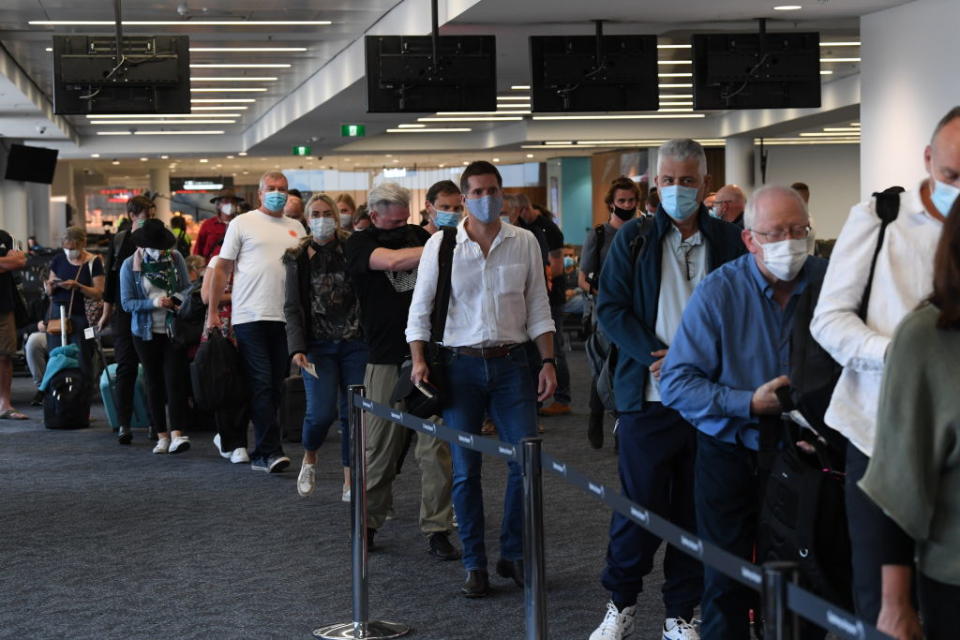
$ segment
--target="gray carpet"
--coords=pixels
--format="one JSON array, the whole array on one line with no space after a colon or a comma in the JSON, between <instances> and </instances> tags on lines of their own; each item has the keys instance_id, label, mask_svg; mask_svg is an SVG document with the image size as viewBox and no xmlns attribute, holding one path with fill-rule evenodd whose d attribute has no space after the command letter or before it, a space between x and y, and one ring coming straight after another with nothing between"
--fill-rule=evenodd
<instances>
[{"instance_id":1,"label":"gray carpet","mask_svg":"<svg viewBox=\"0 0 960 640\"><path fill-rule=\"evenodd\" d=\"M73 433L44 430L40 410L27 407L34 390L29 378L16 378L14 404L33 418L30 422L0 421L0 486L3 521L0 536L0 638L37 639L309 639L312 628L350 619L349 511L340 499L339 444L334 430L321 452L317 494L307 500L297 496L294 479L302 455L298 445L286 445L294 464L288 473L270 476L220 459L211 442L212 433L194 432L192 450L177 456L152 456L145 432L136 430L133 446L117 446L97 404L93 428ZM521 639L523 627L523 594L512 584L493 575L494 594L485 600L467 601L458 594L464 575L459 563L432 560L417 527L419 476L412 454L395 486L396 518L381 529L370 565L370 616L412 625L416 639ZM585 639L602 618L607 595L598 582L604 559L609 512L592 498L547 473L545 481L549 636L558 639ZM587 375L583 351L570 353L574 385L574 415L546 419L545 449L602 482L617 486L611 436L602 451L590 450L585 439ZM505 466L489 459L485 474L489 556L495 562ZM658 639L663 612L659 594L661 576L657 567L639 604L637 639Z\"/></svg>"}]
</instances>

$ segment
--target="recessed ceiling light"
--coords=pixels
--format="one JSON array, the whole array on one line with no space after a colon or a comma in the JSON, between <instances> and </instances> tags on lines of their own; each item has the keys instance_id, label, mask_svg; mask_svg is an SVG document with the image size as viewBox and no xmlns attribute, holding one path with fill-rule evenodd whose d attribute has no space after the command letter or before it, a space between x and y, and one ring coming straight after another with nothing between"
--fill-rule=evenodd
<instances>
[{"instance_id":1,"label":"recessed ceiling light","mask_svg":"<svg viewBox=\"0 0 960 640\"><path fill-rule=\"evenodd\" d=\"M493 162L500 162L500 158L497 157L492 159Z\"/></svg>"},{"instance_id":2,"label":"recessed ceiling light","mask_svg":"<svg viewBox=\"0 0 960 640\"><path fill-rule=\"evenodd\" d=\"M821 70L820 73L820 75L832 75L834 72L831 70Z\"/></svg>"},{"instance_id":3,"label":"recessed ceiling light","mask_svg":"<svg viewBox=\"0 0 960 640\"><path fill-rule=\"evenodd\" d=\"M140 161L143 162L144 162L148 161L148 158L146 157L140 157Z\"/></svg>"},{"instance_id":4,"label":"recessed ceiling light","mask_svg":"<svg viewBox=\"0 0 960 640\"><path fill-rule=\"evenodd\" d=\"M246 20L191 20L160 21L122 20L122 26L174 26L178 27L201 26L299 26L303 25L318 26L324 26L333 24L329 21L306 21ZM75 21L57 20L34 20L27 23L31 25L42 26L113 26L116 21L98 20Z\"/></svg>"},{"instance_id":5,"label":"recessed ceiling light","mask_svg":"<svg viewBox=\"0 0 960 640\"><path fill-rule=\"evenodd\" d=\"M203 163L208 163L209 161L209 160L205 158L202 158L198 160L200 161L198 162Z\"/></svg>"},{"instance_id":6,"label":"recessed ceiling light","mask_svg":"<svg viewBox=\"0 0 960 640\"><path fill-rule=\"evenodd\" d=\"M658 65L687 65L692 64L692 60L658 60Z\"/></svg>"},{"instance_id":7,"label":"recessed ceiling light","mask_svg":"<svg viewBox=\"0 0 960 640\"><path fill-rule=\"evenodd\" d=\"M777 11L794 11L803 9L801 5L780 5L772 8Z\"/></svg>"},{"instance_id":8,"label":"recessed ceiling light","mask_svg":"<svg viewBox=\"0 0 960 640\"><path fill-rule=\"evenodd\" d=\"M257 101L252 98L225 98L209 99L191 98L191 103L253 103Z\"/></svg>"},{"instance_id":9,"label":"recessed ceiling light","mask_svg":"<svg viewBox=\"0 0 960 640\"><path fill-rule=\"evenodd\" d=\"M399 159L394 158L392 161L394 163L398 163L400 162Z\"/></svg>"},{"instance_id":10,"label":"recessed ceiling light","mask_svg":"<svg viewBox=\"0 0 960 640\"><path fill-rule=\"evenodd\" d=\"M189 52L213 52L217 53L228 52L254 52L258 53L269 52L284 52L288 53L297 52L305 52L309 49L305 47L190 47Z\"/></svg>"},{"instance_id":11,"label":"recessed ceiling light","mask_svg":"<svg viewBox=\"0 0 960 640\"><path fill-rule=\"evenodd\" d=\"M530 98L526 96L497 96L497 101L524 101L526 102L530 100Z\"/></svg>"},{"instance_id":12,"label":"recessed ceiling light","mask_svg":"<svg viewBox=\"0 0 960 640\"><path fill-rule=\"evenodd\" d=\"M218 124L234 124L236 120L215 119L203 120L125 120L91 120L87 124L95 126L114 126L122 124L174 125Z\"/></svg>"},{"instance_id":13,"label":"recessed ceiling light","mask_svg":"<svg viewBox=\"0 0 960 640\"><path fill-rule=\"evenodd\" d=\"M692 44L658 44L657 47L659 49L688 49L692 48Z\"/></svg>"},{"instance_id":14,"label":"recessed ceiling light","mask_svg":"<svg viewBox=\"0 0 960 640\"><path fill-rule=\"evenodd\" d=\"M526 158L534 158L534 154L530 153L528 153L527 155L526 153Z\"/></svg>"},{"instance_id":15,"label":"recessed ceiling light","mask_svg":"<svg viewBox=\"0 0 960 640\"><path fill-rule=\"evenodd\" d=\"M861 42L857 41L842 41L840 42L820 42L820 47L846 47L861 46Z\"/></svg>"},{"instance_id":16,"label":"recessed ceiling light","mask_svg":"<svg viewBox=\"0 0 960 640\"><path fill-rule=\"evenodd\" d=\"M692 88L692 83L662 83L657 85L660 89L671 88Z\"/></svg>"},{"instance_id":17,"label":"recessed ceiling light","mask_svg":"<svg viewBox=\"0 0 960 640\"><path fill-rule=\"evenodd\" d=\"M134 135L216 135L221 135L226 132L223 130L161 130L159 131L136 131Z\"/></svg>"},{"instance_id":18,"label":"recessed ceiling light","mask_svg":"<svg viewBox=\"0 0 960 640\"><path fill-rule=\"evenodd\" d=\"M430 117L418 118L418 121L423 122L485 122L508 121L523 121L522 117L516 116L518 117Z\"/></svg>"},{"instance_id":19,"label":"recessed ceiling light","mask_svg":"<svg viewBox=\"0 0 960 640\"><path fill-rule=\"evenodd\" d=\"M279 78L271 76L250 76L246 77L242 76L210 77L190 76L190 82L240 82L249 81L270 82L275 81Z\"/></svg>"},{"instance_id":20,"label":"recessed ceiling light","mask_svg":"<svg viewBox=\"0 0 960 640\"><path fill-rule=\"evenodd\" d=\"M237 155L243 157L247 156L248 155L247 152L243 151L242 151L237 154Z\"/></svg>"},{"instance_id":21,"label":"recessed ceiling light","mask_svg":"<svg viewBox=\"0 0 960 640\"><path fill-rule=\"evenodd\" d=\"M191 87L190 91L194 93L234 93L243 92L247 93L258 92L267 92L268 88L258 87L244 87L222 88L203 88Z\"/></svg>"},{"instance_id":22,"label":"recessed ceiling light","mask_svg":"<svg viewBox=\"0 0 960 640\"><path fill-rule=\"evenodd\" d=\"M857 57L849 57L847 58L820 58L820 63L857 63L861 62L861 58Z\"/></svg>"},{"instance_id":23,"label":"recessed ceiling light","mask_svg":"<svg viewBox=\"0 0 960 640\"><path fill-rule=\"evenodd\" d=\"M90 157L93 158L100 158L100 154L98 153L92 153Z\"/></svg>"},{"instance_id":24,"label":"recessed ceiling light","mask_svg":"<svg viewBox=\"0 0 960 640\"><path fill-rule=\"evenodd\" d=\"M514 85L510 87L513 90L530 90L531 86L529 85Z\"/></svg>"},{"instance_id":25,"label":"recessed ceiling light","mask_svg":"<svg viewBox=\"0 0 960 640\"><path fill-rule=\"evenodd\" d=\"M160 158L164 160L166 160L170 157L167 155L161 155Z\"/></svg>"},{"instance_id":26,"label":"recessed ceiling light","mask_svg":"<svg viewBox=\"0 0 960 640\"><path fill-rule=\"evenodd\" d=\"M233 155L226 155L227 159L233 159L236 157Z\"/></svg>"},{"instance_id":27,"label":"recessed ceiling light","mask_svg":"<svg viewBox=\"0 0 960 640\"><path fill-rule=\"evenodd\" d=\"M463 166L467 166L469 165L469 161L463 161L462 164Z\"/></svg>"},{"instance_id":28,"label":"recessed ceiling light","mask_svg":"<svg viewBox=\"0 0 960 640\"><path fill-rule=\"evenodd\" d=\"M114 160L110 163L115 166L116 166L120 164L121 163L117 160Z\"/></svg>"},{"instance_id":29,"label":"recessed ceiling light","mask_svg":"<svg viewBox=\"0 0 960 640\"><path fill-rule=\"evenodd\" d=\"M211 63L213 64L201 63L195 64L191 63L189 68L222 69L242 69L281 68L290 68L292 65L288 63Z\"/></svg>"},{"instance_id":30,"label":"recessed ceiling light","mask_svg":"<svg viewBox=\"0 0 960 640\"><path fill-rule=\"evenodd\" d=\"M471 132L472 128L431 128L415 129L405 128L387 129L386 133L456 133Z\"/></svg>"},{"instance_id":31,"label":"recessed ceiling light","mask_svg":"<svg viewBox=\"0 0 960 640\"><path fill-rule=\"evenodd\" d=\"M393 154L385 154L386 157L389 158L393 157Z\"/></svg>"}]
</instances>

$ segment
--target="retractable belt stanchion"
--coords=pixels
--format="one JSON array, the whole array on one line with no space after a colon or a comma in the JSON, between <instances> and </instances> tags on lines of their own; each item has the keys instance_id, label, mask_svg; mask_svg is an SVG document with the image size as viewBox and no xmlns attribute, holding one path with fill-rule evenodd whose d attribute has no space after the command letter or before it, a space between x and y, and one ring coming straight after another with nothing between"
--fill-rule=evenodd
<instances>
[{"instance_id":1,"label":"retractable belt stanchion","mask_svg":"<svg viewBox=\"0 0 960 640\"><path fill-rule=\"evenodd\" d=\"M763 572L762 599L764 626L764 638L770 640L799 640L798 618L789 609L787 605L787 596L788 584L796 582L798 574L797 564L793 562L773 561L762 565Z\"/></svg>"},{"instance_id":2,"label":"retractable belt stanchion","mask_svg":"<svg viewBox=\"0 0 960 640\"><path fill-rule=\"evenodd\" d=\"M368 620L367 514L366 493L367 480L365 452L366 446L366 417L360 402L365 395L365 386L352 384L349 388L350 405L351 473L352 546L352 582L353 622L324 626L313 631L313 637L325 640L359 639L370 640L382 640L399 637L409 633L410 628L398 623Z\"/></svg>"},{"instance_id":3,"label":"retractable belt stanchion","mask_svg":"<svg viewBox=\"0 0 960 640\"><path fill-rule=\"evenodd\" d=\"M523 517L524 581L525 623L525 640L543 640L547 639L546 620L546 597L544 547L542 461L542 438L529 438L522 441L523 476Z\"/></svg>"}]
</instances>

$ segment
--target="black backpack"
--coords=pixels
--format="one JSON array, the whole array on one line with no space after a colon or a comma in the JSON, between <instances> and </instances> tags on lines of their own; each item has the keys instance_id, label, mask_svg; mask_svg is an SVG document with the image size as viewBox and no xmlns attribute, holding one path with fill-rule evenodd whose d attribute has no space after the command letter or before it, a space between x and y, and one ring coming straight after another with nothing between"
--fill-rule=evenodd
<instances>
[{"instance_id":1,"label":"black backpack","mask_svg":"<svg viewBox=\"0 0 960 640\"><path fill-rule=\"evenodd\" d=\"M44 398L44 424L46 428L60 430L89 428L90 395L88 386L81 370L76 368L62 369L54 374L49 383Z\"/></svg>"},{"instance_id":2,"label":"black backpack","mask_svg":"<svg viewBox=\"0 0 960 640\"><path fill-rule=\"evenodd\" d=\"M206 306L202 301L200 291L203 280L199 279L178 294L182 302L173 318L172 339L177 346L184 348L196 345L200 343L204 328L206 316Z\"/></svg>"},{"instance_id":3,"label":"black backpack","mask_svg":"<svg viewBox=\"0 0 960 640\"><path fill-rule=\"evenodd\" d=\"M596 270L586 275L586 279L591 288L595 290L599 288L599 284L602 266L601 260L602 250L605 243L605 232L604 225L600 224L593 228L594 241L593 246L593 262Z\"/></svg>"},{"instance_id":4,"label":"black backpack","mask_svg":"<svg viewBox=\"0 0 960 640\"><path fill-rule=\"evenodd\" d=\"M245 386L242 365L238 349L216 329L211 331L209 339L201 344L190 366L191 381L194 398L200 408L209 411L215 411L232 405L245 403Z\"/></svg>"}]
</instances>

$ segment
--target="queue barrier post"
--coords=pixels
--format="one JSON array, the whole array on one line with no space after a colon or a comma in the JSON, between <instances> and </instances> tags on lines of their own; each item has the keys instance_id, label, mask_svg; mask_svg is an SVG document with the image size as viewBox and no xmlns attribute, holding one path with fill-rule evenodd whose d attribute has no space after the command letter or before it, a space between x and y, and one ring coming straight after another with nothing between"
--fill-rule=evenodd
<instances>
[{"instance_id":1,"label":"queue barrier post","mask_svg":"<svg viewBox=\"0 0 960 640\"><path fill-rule=\"evenodd\" d=\"M799 640L799 620L789 609L787 605L787 594L788 584L797 582L798 570L796 562L772 561L762 564L762 602L764 633L764 638L770 640Z\"/></svg>"},{"instance_id":2,"label":"queue barrier post","mask_svg":"<svg viewBox=\"0 0 960 640\"><path fill-rule=\"evenodd\" d=\"M542 438L527 438L522 441L523 485L523 517L525 636L525 640L543 640L547 639L543 504L542 459Z\"/></svg>"},{"instance_id":3,"label":"queue barrier post","mask_svg":"<svg viewBox=\"0 0 960 640\"><path fill-rule=\"evenodd\" d=\"M357 399L364 398L366 390L363 385L352 385L347 389L351 400L349 422L351 453L352 569L352 598L353 618L352 622L328 625L314 630L313 637L324 640L383 640L400 637L410 632L410 628L400 623L369 620L368 599L367 499L366 495L367 475L365 452L366 448L366 415Z\"/></svg>"}]
</instances>

